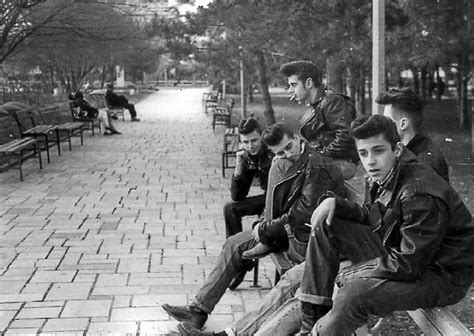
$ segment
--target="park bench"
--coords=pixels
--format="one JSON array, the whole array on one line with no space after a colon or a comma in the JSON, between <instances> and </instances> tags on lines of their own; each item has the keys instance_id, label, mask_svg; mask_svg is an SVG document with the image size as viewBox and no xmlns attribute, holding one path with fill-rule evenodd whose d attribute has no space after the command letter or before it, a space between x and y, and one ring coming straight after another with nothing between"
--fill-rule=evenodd
<instances>
[{"instance_id":1,"label":"park bench","mask_svg":"<svg viewBox=\"0 0 474 336\"><path fill-rule=\"evenodd\" d=\"M101 122L99 119L95 118L89 118L80 108L75 106L74 102L70 101L69 104L70 109L73 122L74 123L81 123L82 125L83 130L91 130L92 136L96 135L95 134L95 128L98 128L100 134L101 130Z\"/></svg>"},{"instance_id":2,"label":"park bench","mask_svg":"<svg viewBox=\"0 0 474 336\"><path fill-rule=\"evenodd\" d=\"M37 152L40 169L42 169L41 151L38 143L36 139L27 137L22 138L18 130L15 119L9 115L0 116L0 153L2 156L0 159L0 166L1 170L14 165L18 165L20 176L20 181L23 181L23 176L22 163L28 158L36 155ZM10 159L13 157L17 159L13 163Z\"/></svg>"},{"instance_id":3,"label":"park bench","mask_svg":"<svg viewBox=\"0 0 474 336\"><path fill-rule=\"evenodd\" d=\"M235 160L236 154L239 149L239 140L238 127L232 127L230 128L226 128L224 132L223 139L222 162L222 175L225 179L225 170L229 168L235 168Z\"/></svg>"},{"instance_id":4,"label":"park bench","mask_svg":"<svg viewBox=\"0 0 474 336\"><path fill-rule=\"evenodd\" d=\"M29 106L28 108L16 111L15 113L15 117L20 133L22 137L31 137L37 139L40 145L40 149L45 149L47 153L47 160L50 164L50 153L49 148L56 144L58 149L58 155L61 155L60 148L60 139L59 132L56 125L41 125L38 121L38 112Z\"/></svg>"},{"instance_id":5,"label":"park bench","mask_svg":"<svg viewBox=\"0 0 474 336\"><path fill-rule=\"evenodd\" d=\"M65 119L60 110L59 106L52 106L48 107L42 108L38 110L39 116L39 121L41 124L48 125L48 124L57 126L57 130L59 133L60 139L66 139L68 142L70 152L72 149L71 137L80 137L81 147L83 144L83 130L86 124L82 123L68 122L64 122Z\"/></svg>"},{"instance_id":6,"label":"park bench","mask_svg":"<svg viewBox=\"0 0 474 336\"><path fill-rule=\"evenodd\" d=\"M203 102L203 106L204 112L206 115L210 112L212 112L214 108L218 107L218 97L217 93L212 93L206 92L204 93L203 94L203 99L202 97Z\"/></svg>"},{"instance_id":7,"label":"park bench","mask_svg":"<svg viewBox=\"0 0 474 336\"><path fill-rule=\"evenodd\" d=\"M223 125L227 127L225 128L230 128L231 126L231 119L234 102L233 100L228 100L225 105L226 106L221 106L219 105L213 108L212 113L212 127L214 132L215 130L215 126L218 125Z\"/></svg>"}]
</instances>

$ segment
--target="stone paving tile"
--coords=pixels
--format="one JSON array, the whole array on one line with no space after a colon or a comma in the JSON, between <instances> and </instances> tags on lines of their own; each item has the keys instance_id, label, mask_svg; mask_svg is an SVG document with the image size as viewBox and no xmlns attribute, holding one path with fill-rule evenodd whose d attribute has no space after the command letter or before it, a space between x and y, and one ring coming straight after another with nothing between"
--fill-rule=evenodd
<instances>
[{"instance_id":1,"label":"stone paving tile","mask_svg":"<svg viewBox=\"0 0 474 336\"><path fill-rule=\"evenodd\" d=\"M26 308L26 307L21 309L16 318L20 319L35 318L52 318L59 317L62 308L60 307L46 307L30 308Z\"/></svg>"},{"instance_id":2,"label":"stone paving tile","mask_svg":"<svg viewBox=\"0 0 474 336\"><path fill-rule=\"evenodd\" d=\"M30 282L45 282L49 283L56 282L68 282L72 281L77 272L75 271L51 271L41 270L36 272Z\"/></svg>"},{"instance_id":3,"label":"stone paving tile","mask_svg":"<svg viewBox=\"0 0 474 336\"><path fill-rule=\"evenodd\" d=\"M73 317L96 317L109 316L112 300L78 300L76 301L67 301L63 311L62 311L61 315L62 319L64 317L68 318Z\"/></svg>"},{"instance_id":4,"label":"stone paving tile","mask_svg":"<svg viewBox=\"0 0 474 336\"><path fill-rule=\"evenodd\" d=\"M88 333L92 335L101 333L104 334L136 334L138 330L138 322L91 322L88 331Z\"/></svg>"},{"instance_id":5,"label":"stone paving tile","mask_svg":"<svg viewBox=\"0 0 474 336\"><path fill-rule=\"evenodd\" d=\"M48 332L69 331L85 331L89 324L89 318L64 318L62 319L49 319L46 323L42 329L43 332Z\"/></svg>"},{"instance_id":6,"label":"stone paving tile","mask_svg":"<svg viewBox=\"0 0 474 336\"><path fill-rule=\"evenodd\" d=\"M111 321L143 321L164 320L169 320L168 314L158 307L132 307L130 308L113 308L111 315Z\"/></svg>"},{"instance_id":7,"label":"stone paving tile","mask_svg":"<svg viewBox=\"0 0 474 336\"><path fill-rule=\"evenodd\" d=\"M84 283L54 283L52 287L49 291L45 299L48 300L57 300L61 299L66 300L76 300L87 299L92 287L92 283Z\"/></svg>"}]
</instances>

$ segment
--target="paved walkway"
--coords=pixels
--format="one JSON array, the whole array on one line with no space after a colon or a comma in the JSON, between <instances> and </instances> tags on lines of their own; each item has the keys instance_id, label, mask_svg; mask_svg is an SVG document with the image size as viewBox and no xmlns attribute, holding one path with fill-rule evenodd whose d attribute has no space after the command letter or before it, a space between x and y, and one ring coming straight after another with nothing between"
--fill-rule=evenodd
<instances>
[{"instance_id":1,"label":"paved walkway","mask_svg":"<svg viewBox=\"0 0 474 336\"><path fill-rule=\"evenodd\" d=\"M61 157L53 151L52 162L39 171L35 160L25 163L25 182L19 182L17 168L0 174L0 334L55 333L79 334L116 333L166 334L177 326L161 308L162 303L185 304L203 281L215 262L225 237L222 212L222 206L229 197L229 178L222 178L220 164L221 128L213 135L209 118L201 112L202 89L162 90L153 94L137 105L141 123L116 122L123 135L108 137L86 135L83 148L76 139L72 152L64 150ZM239 291L227 292L206 325L212 330L220 330L254 305L268 290L273 273L271 261L265 260L260 268L260 289L251 288L251 273Z\"/></svg>"}]
</instances>

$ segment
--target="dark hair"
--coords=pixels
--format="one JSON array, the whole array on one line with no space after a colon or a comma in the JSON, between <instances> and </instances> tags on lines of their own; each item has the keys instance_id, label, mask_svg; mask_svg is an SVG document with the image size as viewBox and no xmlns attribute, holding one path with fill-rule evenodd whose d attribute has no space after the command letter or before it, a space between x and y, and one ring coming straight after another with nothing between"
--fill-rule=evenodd
<instances>
[{"instance_id":1,"label":"dark hair","mask_svg":"<svg viewBox=\"0 0 474 336\"><path fill-rule=\"evenodd\" d=\"M257 131L257 133L262 134L262 129L260 125L256 119L252 117L249 117L249 118L241 120L238 126L238 130L239 134L244 135L246 135L252 133L253 131Z\"/></svg>"},{"instance_id":2,"label":"dark hair","mask_svg":"<svg viewBox=\"0 0 474 336\"><path fill-rule=\"evenodd\" d=\"M280 68L280 72L285 76L289 77L293 75L297 75L298 79L304 82L307 78L311 78L313 81L315 86L319 86L321 83L321 73L318 68L314 63L307 61L294 61L289 63L283 64Z\"/></svg>"},{"instance_id":3,"label":"dark hair","mask_svg":"<svg viewBox=\"0 0 474 336\"><path fill-rule=\"evenodd\" d=\"M285 134L289 138L293 138L294 134L287 124L280 122L278 122L273 124L267 128L262 132L262 141L268 146L275 146L279 144L282 140Z\"/></svg>"},{"instance_id":4,"label":"dark hair","mask_svg":"<svg viewBox=\"0 0 474 336\"><path fill-rule=\"evenodd\" d=\"M379 104L384 105L391 105L400 113L407 117L413 122L413 126L415 130L420 130L422 125L423 117L423 100L421 96L417 94L409 88L404 88L400 89L391 89L387 92L379 94L375 101Z\"/></svg>"},{"instance_id":5,"label":"dark hair","mask_svg":"<svg viewBox=\"0 0 474 336\"><path fill-rule=\"evenodd\" d=\"M84 97L83 98L83 94L82 92L78 90L79 91L74 92L70 92L69 96L68 94L68 99L70 100L81 99L81 101Z\"/></svg>"},{"instance_id":6,"label":"dark hair","mask_svg":"<svg viewBox=\"0 0 474 336\"><path fill-rule=\"evenodd\" d=\"M353 138L358 139L356 140L365 139L379 135L383 135L390 144L393 151L397 143L400 142L400 137L397 131L395 123L389 118L382 115L376 115L366 116L358 118L352 122L350 132Z\"/></svg>"}]
</instances>

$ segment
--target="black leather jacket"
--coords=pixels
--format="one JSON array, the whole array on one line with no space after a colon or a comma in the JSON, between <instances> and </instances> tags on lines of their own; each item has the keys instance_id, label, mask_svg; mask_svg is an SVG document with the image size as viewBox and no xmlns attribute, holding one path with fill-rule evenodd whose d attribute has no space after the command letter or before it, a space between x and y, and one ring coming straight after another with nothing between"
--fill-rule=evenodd
<instances>
[{"instance_id":1,"label":"black leather jacket","mask_svg":"<svg viewBox=\"0 0 474 336\"><path fill-rule=\"evenodd\" d=\"M370 277L386 278L397 281L415 281L427 268L442 273L452 281L460 285L469 285L474 274L474 227L470 213L456 192L442 178L426 165L418 163L415 156L409 151L404 151L397 168L393 172L386 184L380 188L374 202L369 202L362 207L350 201L336 197L336 215L345 218L352 219L360 223L372 226L374 233L378 234L387 252L385 255L344 270L340 275L349 277L354 268Z\"/></svg>"},{"instance_id":2,"label":"black leather jacket","mask_svg":"<svg viewBox=\"0 0 474 336\"><path fill-rule=\"evenodd\" d=\"M418 133L409 142L406 147L416 155L418 160L429 165L444 179L449 183L449 169L446 161L442 153L439 149L434 143L426 134L422 133Z\"/></svg>"},{"instance_id":3,"label":"black leather jacket","mask_svg":"<svg viewBox=\"0 0 474 336\"><path fill-rule=\"evenodd\" d=\"M271 196L271 209L269 209L273 219L268 221L262 221L259 226L259 236L262 243L268 246L272 247L273 251L282 251L287 250L289 245L287 233L285 229L285 224L289 224L296 239L303 243L309 241L310 227L305 226L305 223L310 223L311 216L318 203L319 197L329 191L332 191L340 195L345 195L345 189L341 171L337 166L328 159L307 146L300 157L288 170L280 181L276 183Z\"/></svg>"},{"instance_id":4,"label":"black leather jacket","mask_svg":"<svg viewBox=\"0 0 474 336\"><path fill-rule=\"evenodd\" d=\"M236 177L234 174L232 177L230 190L231 192L231 199L234 201L242 201L247 197L254 178L258 178L262 190L266 191L267 188L268 176L274 154L270 151L266 145L262 144L262 148L258 154L253 157L249 157L243 168L242 174Z\"/></svg>"},{"instance_id":5,"label":"black leather jacket","mask_svg":"<svg viewBox=\"0 0 474 336\"><path fill-rule=\"evenodd\" d=\"M354 105L350 98L342 94L337 94L325 88L320 96L315 99L310 108L303 116L300 122L300 127L299 131L302 136L309 144L313 148L319 152L332 158L358 162L359 158L356 150L354 141L349 134L350 123L355 119L356 113Z\"/></svg>"}]
</instances>

